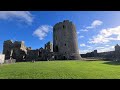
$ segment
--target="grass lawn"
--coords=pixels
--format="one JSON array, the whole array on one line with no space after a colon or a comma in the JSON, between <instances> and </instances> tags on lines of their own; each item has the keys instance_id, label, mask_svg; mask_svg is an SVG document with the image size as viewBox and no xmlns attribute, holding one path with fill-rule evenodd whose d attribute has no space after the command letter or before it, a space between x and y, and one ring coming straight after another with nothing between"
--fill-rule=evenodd
<instances>
[{"instance_id":1,"label":"grass lawn","mask_svg":"<svg viewBox=\"0 0 120 90\"><path fill-rule=\"evenodd\" d=\"M78 61L44 61L32 63L33 62L23 62L12 64L6 64L0 65L0 79L120 79L120 63L118 62L102 61L80 61L76 60Z\"/></svg>"}]
</instances>

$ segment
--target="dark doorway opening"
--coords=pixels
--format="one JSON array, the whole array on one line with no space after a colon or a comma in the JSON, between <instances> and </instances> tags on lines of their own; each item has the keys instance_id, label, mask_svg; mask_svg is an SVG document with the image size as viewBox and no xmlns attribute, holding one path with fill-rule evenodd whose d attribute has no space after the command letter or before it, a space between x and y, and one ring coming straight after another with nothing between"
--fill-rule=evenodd
<instances>
[{"instance_id":1,"label":"dark doorway opening","mask_svg":"<svg viewBox=\"0 0 120 90\"><path fill-rule=\"evenodd\" d=\"M64 24L63 27L64 30L66 28Z\"/></svg>"},{"instance_id":2,"label":"dark doorway opening","mask_svg":"<svg viewBox=\"0 0 120 90\"><path fill-rule=\"evenodd\" d=\"M57 58L55 55L54 59L56 60Z\"/></svg>"},{"instance_id":3,"label":"dark doorway opening","mask_svg":"<svg viewBox=\"0 0 120 90\"><path fill-rule=\"evenodd\" d=\"M68 59L64 56L63 55L63 60L67 60Z\"/></svg>"},{"instance_id":4,"label":"dark doorway opening","mask_svg":"<svg viewBox=\"0 0 120 90\"><path fill-rule=\"evenodd\" d=\"M60 51L59 50L57 45L54 47L56 48L56 52Z\"/></svg>"}]
</instances>

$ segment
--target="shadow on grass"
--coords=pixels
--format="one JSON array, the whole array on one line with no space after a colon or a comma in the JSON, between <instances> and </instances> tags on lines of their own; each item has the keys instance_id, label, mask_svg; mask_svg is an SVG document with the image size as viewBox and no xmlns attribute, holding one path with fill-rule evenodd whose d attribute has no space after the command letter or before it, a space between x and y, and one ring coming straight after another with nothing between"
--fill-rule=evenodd
<instances>
[{"instance_id":1,"label":"shadow on grass","mask_svg":"<svg viewBox=\"0 0 120 90\"><path fill-rule=\"evenodd\" d=\"M109 61L107 62L102 63L104 64L115 65L120 65L120 61Z\"/></svg>"}]
</instances>

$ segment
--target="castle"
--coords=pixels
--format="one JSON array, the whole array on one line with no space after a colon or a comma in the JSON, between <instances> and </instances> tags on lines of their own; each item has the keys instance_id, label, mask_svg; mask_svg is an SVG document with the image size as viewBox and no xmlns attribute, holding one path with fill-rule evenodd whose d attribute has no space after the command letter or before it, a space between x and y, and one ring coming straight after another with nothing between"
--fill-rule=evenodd
<instances>
[{"instance_id":1,"label":"castle","mask_svg":"<svg viewBox=\"0 0 120 90\"><path fill-rule=\"evenodd\" d=\"M95 50L91 52L89 52L85 54L81 54L81 57L86 58L93 58L105 60L118 61L120 61L120 46L118 44L114 47L115 49L115 51L111 51L98 53L97 50Z\"/></svg>"},{"instance_id":2,"label":"castle","mask_svg":"<svg viewBox=\"0 0 120 90\"><path fill-rule=\"evenodd\" d=\"M17 62L26 61L37 60L35 61L50 60L80 60L81 58L81 57L79 53L77 38L76 29L74 24L68 20L64 20L63 22L60 22L54 25L53 30L53 44L50 42L46 43L44 48L41 47L41 48L34 50L33 51L31 47L26 47L24 43L24 41L17 41L13 42L12 40L8 40L4 41L3 50L3 54L5 54L5 60L9 60L16 59Z\"/></svg>"},{"instance_id":3,"label":"castle","mask_svg":"<svg viewBox=\"0 0 120 90\"><path fill-rule=\"evenodd\" d=\"M54 25L53 30L53 45L51 42L47 42L44 46L44 48L41 47L41 48L34 50L33 51L31 47L26 47L24 43L24 41L17 41L13 42L12 40L8 40L4 41L3 48L3 53L5 56L5 61L8 62L16 62L14 61L20 62L29 61L33 60L38 61L57 60L81 60L83 58L91 58L100 59L120 61L120 46L117 44L115 47L115 51L104 52L98 53L97 50L92 51L85 54L79 54L78 44L77 39L76 29L74 24L68 20L64 20L63 22L60 22Z\"/></svg>"},{"instance_id":4,"label":"castle","mask_svg":"<svg viewBox=\"0 0 120 90\"><path fill-rule=\"evenodd\" d=\"M55 59L67 59L76 60L74 59L78 60L81 59L79 52L77 38L76 30L75 25L71 22L68 21L70 20L66 20L62 22L60 22L56 24L55 25L53 29L53 51L54 51L56 55L55 54Z\"/></svg>"}]
</instances>

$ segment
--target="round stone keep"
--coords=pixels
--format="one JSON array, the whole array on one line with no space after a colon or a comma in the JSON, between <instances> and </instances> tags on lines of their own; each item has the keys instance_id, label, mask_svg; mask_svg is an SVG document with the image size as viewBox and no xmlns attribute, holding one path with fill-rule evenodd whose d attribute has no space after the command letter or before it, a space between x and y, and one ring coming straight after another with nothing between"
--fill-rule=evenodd
<instances>
[{"instance_id":1,"label":"round stone keep","mask_svg":"<svg viewBox=\"0 0 120 90\"><path fill-rule=\"evenodd\" d=\"M77 60L81 59L81 57L79 53L78 44L77 36L76 31L75 25L71 22L69 20L65 20L62 22L60 22L54 25L53 30L53 52L59 53L55 56L57 56L57 59L64 59L64 60L68 59Z\"/></svg>"}]
</instances>

